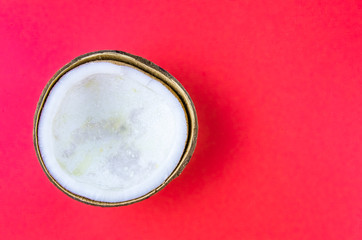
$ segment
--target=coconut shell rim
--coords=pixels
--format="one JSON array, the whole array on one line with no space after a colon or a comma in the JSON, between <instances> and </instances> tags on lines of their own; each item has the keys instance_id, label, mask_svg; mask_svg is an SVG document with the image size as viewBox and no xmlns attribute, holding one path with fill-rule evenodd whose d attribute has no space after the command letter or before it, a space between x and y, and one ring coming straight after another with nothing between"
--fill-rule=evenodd
<instances>
[{"instance_id":1,"label":"coconut shell rim","mask_svg":"<svg viewBox=\"0 0 362 240\"><path fill-rule=\"evenodd\" d=\"M74 199L87 204L96 206L109 207L124 206L144 200L150 197L161 190L174 179L180 175L190 160L196 146L198 130L198 124L195 106L186 90L175 77L157 65L144 58L121 51L115 50L101 50L87 53L75 58L58 70L48 82L43 90L37 105L34 117L33 134L33 141L37 157L43 170L50 181L59 189L70 197ZM43 107L52 88L63 75L69 71L85 63L95 61L114 61L121 64L129 65L134 68L138 69L167 86L174 93L181 103L184 109L187 120L188 133L184 151L177 165L173 171L166 179L163 183L151 191L137 198L119 202L107 202L95 200L78 195L65 188L55 180L46 167L40 152L38 141L38 127L39 121Z\"/></svg>"}]
</instances>

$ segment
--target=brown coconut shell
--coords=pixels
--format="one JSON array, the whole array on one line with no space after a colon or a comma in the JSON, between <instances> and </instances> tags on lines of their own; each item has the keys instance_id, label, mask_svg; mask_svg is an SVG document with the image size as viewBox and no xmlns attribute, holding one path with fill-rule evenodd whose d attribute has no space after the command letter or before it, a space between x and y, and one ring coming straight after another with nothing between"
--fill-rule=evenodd
<instances>
[{"instance_id":1,"label":"brown coconut shell","mask_svg":"<svg viewBox=\"0 0 362 240\"><path fill-rule=\"evenodd\" d=\"M130 54L125 52L112 50L103 50L82 55L74 59L59 70L50 80L45 87L38 102L34 118L33 139L37 157L43 169L47 176L54 185L66 194L72 198L87 204L98 206L106 207L123 206L138 202L148 198L158 192L162 189L175 178L179 176L189 161L195 149L196 145L198 129L198 125L195 107L189 95L184 88L173 76L163 69L155 64L141 57ZM105 202L93 200L76 194L68 190L58 183L52 176L46 167L39 148L38 139L38 126L43 107L52 88L64 74L82 64L94 61L105 61L132 67L150 76L163 84L177 97L184 109L187 122L188 130L187 138L184 151L175 169L161 185L144 195L134 199L120 202Z\"/></svg>"}]
</instances>

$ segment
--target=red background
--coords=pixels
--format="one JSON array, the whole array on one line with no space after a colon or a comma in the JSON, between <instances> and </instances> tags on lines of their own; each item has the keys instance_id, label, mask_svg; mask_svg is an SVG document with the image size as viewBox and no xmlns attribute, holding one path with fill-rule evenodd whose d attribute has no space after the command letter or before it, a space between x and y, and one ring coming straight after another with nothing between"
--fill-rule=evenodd
<instances>
[{"instance_id":1,"label":"red background","mask_svg":"<svg viewBox=\"0 0 362 240\"><path fill-rule=\"evenodd\" d=\"M1 239L339 239L362 239L362 163L362 110L362 76L361 72L362 28L361 1L129 1L14 1L0 0L0 44L1 48L0 69L0 233ZM194 156L182 175L150 199L126 207L103 208L86 205L69 198L50 183L43 172L36 157L32 141L33 116L38 99L45 84L58 69L78 55L102 49L117 49L147 58L173 74L187 89L196 106L200 125L198 144Z\"/></svg>"}]
</instances>

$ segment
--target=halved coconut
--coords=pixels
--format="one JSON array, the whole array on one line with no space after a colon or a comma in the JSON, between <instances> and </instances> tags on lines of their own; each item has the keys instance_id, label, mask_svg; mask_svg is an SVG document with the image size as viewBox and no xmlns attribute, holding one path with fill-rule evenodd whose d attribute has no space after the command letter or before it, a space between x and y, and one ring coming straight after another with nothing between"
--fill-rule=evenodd
<instances>
[{"instance_id":1,"label":"halved coconut","mask_svg":"<svg viewBox=\"0 0 362 240\"><path fill-rule=\"evenodd\" d=\"M160 190L175 177L179 175L189 160L195 148L198 128L195 109L190 97L178 81L168 73L154 64L142 58L118 51L100 51L83 55L75 59L57 72L44 89L36 111L34 123L34 142L38 158L47 176L57 187L70 196L85 203L103 206L117 206L130 204L145 199Z\"/></svg>"}]
</instances>

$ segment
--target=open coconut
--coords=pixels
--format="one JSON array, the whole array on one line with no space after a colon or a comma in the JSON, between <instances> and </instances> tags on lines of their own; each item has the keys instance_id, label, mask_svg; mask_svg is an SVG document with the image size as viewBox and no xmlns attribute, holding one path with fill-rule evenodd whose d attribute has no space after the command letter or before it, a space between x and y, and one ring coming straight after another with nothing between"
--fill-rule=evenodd
<instances>
[{"instance_id":1,"label":"open coconut","mask_svg":"<svg viewBox=\"0 0 362 240\"><path fill-rule=\"evenodd\" d=\"M142 58L127 53L116 51L100 51L83 55L75 59L56 73L46 86L39 100L34 121L34 142L37 155L43 169L50 180L60 189L73 198L89 204L103 206L117 206L130 204L145 199L160 190L181 172L190 159L195 147L198 127L195 109L190 97L178 81L168 73L156 65Z\"/></svg>"}]
</instances>

